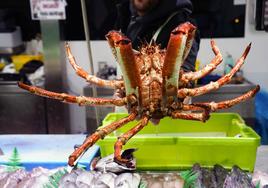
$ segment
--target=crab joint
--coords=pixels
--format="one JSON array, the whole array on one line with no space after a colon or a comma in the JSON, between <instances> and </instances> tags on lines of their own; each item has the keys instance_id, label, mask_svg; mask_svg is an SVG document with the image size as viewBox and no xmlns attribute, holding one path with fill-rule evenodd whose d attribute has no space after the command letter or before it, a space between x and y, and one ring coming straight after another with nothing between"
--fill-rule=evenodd
<instances>
[{"instance_id":1,"label":"crab joint","mask_svg":"<svg viewBox=\"0 0 268 188\"><path fill-rule=\"evenodd\" d=\"M119 138L118 136L118 140L121 144L122 142L122 145L125 145L128 140L127 138L120 136Z\"/></svg>"},{"instance_id":2,"label":"crab joint","mask_svg":"<svg viewBox=\"0 0 268 188\"><path fill-rule=\"evenodd\" d=\"M128 95L127 98L127 102L131 104L133 104L137 102L137 98L133 95Z\"/></svg>"},{"instance_id":3,"label":"crab joint","mask_svg":"<svg viewBox=\"0 0 268 188\"><path fill-rule=\"evenodd\" d=\"M104 139L104 137L105 137L107 133L103 130L99 129L101 130L96 130L96 134L102 139Z\"/></svg>"}]
</instances>

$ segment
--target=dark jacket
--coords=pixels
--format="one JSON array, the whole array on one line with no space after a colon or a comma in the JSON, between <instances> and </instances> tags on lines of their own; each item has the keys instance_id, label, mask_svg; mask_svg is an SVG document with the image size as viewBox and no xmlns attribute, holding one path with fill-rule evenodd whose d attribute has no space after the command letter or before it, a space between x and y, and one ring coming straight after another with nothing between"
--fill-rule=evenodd
<instances>
[{"instance_id":1,"label":"dark jacket","mask_svg":"<svg viewBox=\"0 0 268 188\"><path fill-rule=\"evenodd\" d=\"M141 44L145 42L150 42L154 34L160 26L166 22L170 15L177 11L177 14L171 18L161 31L157 38L156 43L161 45L161 48L166 48L168 43L171 31L181 23L188 21L194 23L190 16L192 12L192 5L190 0L160 0L160 3L155 7L149 13L144 16L138 16L132 5L129 0L125 0L117 6L118 12L118 17L116 26L118 31L119 30L132 40L132 44L134 49L138 49ZM194 71L196 57L199 49L199 45L200 41L198 32L197 32L192 48L187 58L182 67L184 71Z\"/></svg>"}]
</instances>

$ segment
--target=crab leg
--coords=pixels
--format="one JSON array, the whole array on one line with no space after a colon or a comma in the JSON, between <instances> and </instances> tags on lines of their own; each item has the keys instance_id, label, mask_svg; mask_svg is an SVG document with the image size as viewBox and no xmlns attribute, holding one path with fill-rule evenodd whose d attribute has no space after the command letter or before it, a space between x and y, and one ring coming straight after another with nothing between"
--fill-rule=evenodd
<instances>
[{"instance_id":1,"label":"crab leg","mask_svg":"<svg viewBox=\"0 0 268 188\"><path fill-rule=\"evenodd\" d=\"M117 56L117 52L115 46L115 42L118 41L122 40L123 39L127 37L125 36L120 32L116 31L111 31L105 36L108 42L114 56L116 60L118 60Z\"/></svg>"},{"instance_id":2,"label":"crab leg","mask_svg":"<svg viewBox=\"0 0 268 188\"><path fill-rule=\"evenodd\" d=\"M112 81L102 79L95 76L91 75L88 73L83 69L79 66L77 65L74 57L72 54L68 43L66 41L65 46L67 57L74 70L75 70L77 75L85 79L87 82L95 84L95 85L108 87L115 88L119 88L123 86L123 81L110 80Z\"/></svg>"},{"instance_id":3,"label":"crab leg","mask_svg":"<svg viewBox=\"0 0 268 188\"><path fill-rule=\"evenodd\" d=\"M178 111L175 111L171 113L171 117L174 119L181 119L192 120L196 120L204 122L207 120L208 120L209 116L209 111L205 109L204 108L202 113L194 113L190 112L190 113Z\"/></svg>"},{"instance_id":4,"label":"crab leg","mask_svg":"<svg viewBox=\"0 0 268 188\"><path fill-rule=\"evenodd\" d=\"M211 62L211 63L207 65L202 69L198 71L194 72L189 72L182 74L180 81L181 82L185 84L189 82L190 81L196 80L201 78L212 72L222 61L222 56L219 49L216 45L214 40L211 40L211 46L213 51L215 55L215 56Z\"/></svg>"},{"instance_id":5,"label":"crab leg","mask_svg":"<svg viewBox=\"0 0 268 188\"><path fill-rule=\"evenodd\" d=\"M202 103L198 103L192 104L197 106L209 108L211 111L215 111L219 109L224 109L229 108L239 103L249 99L255 96L256 93L260 90L260 86L258 84L255 88L240 96L233 99L220 102L215 103L217 102Z\"/></svg>"},{"instance_id":6,"label":"crab leg","mask_svg":"<svg viewBox=\"0 0 268 188\"><path fill-rule=\"evenodd\" d=\"M176 97L176 93L178 88L179 82L179 75L178 73L182 64L184 60L187 56L190 50L195 30L195 26L194 26L188 22L180 25L172 31L168 44L165 58L162 70L163 84L163 92L164 96L172 96Z\"/></svg>"},{"instance_id":7,"label":"crab leg","mask_svg":"<svg viewBox=\"0 0 268 188\"><path fill-rule=\"evenodd\" d=\"M121 153L123 145L125 145L129 139L139 132L141 130L147 125L149 118L148 116L144 116L136 126L131 129L127 132L120 136L114 146L114 160L117 162L127 164L129 161L126 159L122 159L121 157Z\"/></svg>"},{"instance_id":8,"label":"crab leg","mask_svg":"<svg viewBox=\"0 0 268 188\"><path fill-rule=\"evenodd\" d=\"M184 111L200 111L209 110L209 108L205 106L203 107L204 106L199 106L192 104L183 104L182 109Z\"/></svg>"},{"instance_id":9,"label":"crab leg","mask_svg":"<svg viewBox=\"0 0 268 188\"><path fill-rule=\"evenodd\" d=\"M124 76L124 81L125 85L126 93L127 96L133 94L134 94L141 100L140 96L141 90L140 92L141 84L140 72L136 63L134 53L132 47L131 41L120 33L118 32L109 32L107 36L106 36L119 64L120 67Z\"/></svg>"},{"instance_id":10,"label":"crab leg","mask_svg":"<svg viewBox=\"0 0 268 188\"><path fill-rule=\"evenodd\" d=\"M127 104L128 102L132 103L133 101L133 103L137 100L133 97L127 97L119 99L108 99L96 98L81 96L75 96L64 93L58 93L45 90L44 89L33 86L30 86L25 84L21 82L20 81L17 85L23 89L30 91L32 93L40 96L49 98L59 100L63 102L72 103L76 103L80 105L110 105L123 106Z\"/></svg>"},{"instance_id":11,"label":"crab leg","mask_svg":"<svg viewBox=\"0 0 268 188\"><path fill-rule=\"evenodd\" d=\"M183 88L178 90L177 96L180 98L184 98L187 96L196 96L204 94L217 89L223 85L231 81L231 79L236 72L240 69L243 64L246 57L250 49L251 45L252 44L249 44L243 54L239 59L236 64L231 71L231 72L220 78L218 81L209 83L209 84L196 88L191 89L189 88Z\"/></svg>"},{"instance_id":12,"label":"crab leg","mask_svg":"<svg viewBox=\"0 0 268 188\"><path fill-rule=\"evenodd\" d=\"M94 144L100 139L102 139L107 135L111 133L115 130L118 129L129 122L134 120L136 118L137 114L137 112L135 111L131 113L126 117L118 121L114 122L107 126L98 130L94 133L88 137L86 139L81 146L79 146L69 157L68 165L73 166L75 165L75 161L90 147Z\"/></svg>"}]
</instances>

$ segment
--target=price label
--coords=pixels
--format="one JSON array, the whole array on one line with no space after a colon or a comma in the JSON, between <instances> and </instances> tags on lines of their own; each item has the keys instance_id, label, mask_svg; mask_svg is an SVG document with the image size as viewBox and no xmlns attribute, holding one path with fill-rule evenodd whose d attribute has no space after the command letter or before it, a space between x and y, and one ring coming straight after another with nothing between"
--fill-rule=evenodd
<instances>
[{"instance_id":1,"label":"price label","mask_svg":"<svg viewBox=\"0 0 268 188\"><path fill-rule=\"evenodd\" d=\"M31 16L33 20L62 20L66 18L65 9L65 8L67 4L65 0L30 0L31 12Z\"/></svg>"}]
</instances>

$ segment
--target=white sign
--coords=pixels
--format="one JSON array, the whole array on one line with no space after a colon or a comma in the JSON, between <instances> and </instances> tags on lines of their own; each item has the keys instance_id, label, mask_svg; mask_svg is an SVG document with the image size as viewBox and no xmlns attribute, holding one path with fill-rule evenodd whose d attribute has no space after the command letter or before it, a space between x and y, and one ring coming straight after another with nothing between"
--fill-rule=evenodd
<instances>
[{"instance_id":1,"label":"white sign","mask_svg":"<svg viewBox=\"0 0 268 188\"><path fill-rule=\"evenodd\" d=\"M245 5L246 4L246 0L234 0L233 3L235 5Z\"/></svg>"},{"instance_id":2,"label":"white sign","mask_svg":"<svg viewBox=\"0 0 268 188\"><path fill-rule=\"evenodd\" d=\"M61 20L66 18L65 9L65 7L67 4L65 0L30 0L31 10L31 15L33 20L57 20L61 19Z\"/></svg>"}]
</instances>

